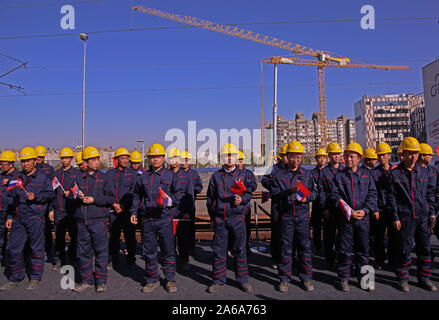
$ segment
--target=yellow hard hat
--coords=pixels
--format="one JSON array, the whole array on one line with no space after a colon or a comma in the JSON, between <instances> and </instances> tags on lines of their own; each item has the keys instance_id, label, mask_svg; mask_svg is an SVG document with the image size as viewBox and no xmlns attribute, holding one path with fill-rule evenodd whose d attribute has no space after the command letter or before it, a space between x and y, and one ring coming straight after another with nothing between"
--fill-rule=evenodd
<instances>
[{"instance_id":1,"label":"yellow hard hat","mask_svg":"<svg viewBox=\"0 0 439 320\"><path fill-rule=\"evenodd\" d=\"M38 157L45 157L47 152L45 147L40 145L41 146L36 146L34 150L36 151Z\"/></svg>"},{"instance_id":2,"label":"yellow hard hat","mask_svg":"<svg viewBox=\"0 0 439 320\"><path fill-rule=\"evenodd\" d=\"M183 159L187 159L191 160L192 159L191 155L187 150L183 150L181 153L181 158Z\"/></svg>"},{"instance_id":3,"label":"yellow hard hat","mask_svg":"<svg viewBox=\"0 0 439 320\"><path fill-rule=\"evenodd\" d=\"M148 156L152 156L161 155L165 156L166 154L166 152L164 148L161 144L157 143L153 143L149 148L148 152Z\"/></svg>"},{"instance_id":4,"label":"yellow hard hat","mask_svg":"<svg viewBox=\"0 0 439 320\"><path fill-rule=\"evenodd\" d=\"M16 154L14 152L6 150L7 151L2 152L0 156L0 161L15 162L17 161Z\"/></svg>"},{"instance_id":5,"label":"yellow hard hat","mask_svg":"<svg viewBox=\"0 0 439 320\"><path fill-rule=\"evenodd\" d=\"M302 144L298 141L293 141L289 143L287 147L286 153L299 153L303 154L304 153L304 149Z\"/></svg>"},{"instance_id":6,"label":"yellow hard hat","mask_svg":"<svg viewBox=\"0 0 439 320\"><path fill-rule=\"evenodd\" d=\"M78 152L75 157L76 166L77 164L78 166L82 163L83 163L82 155L82 151L80 152Z\"/></svg>"},{"instance_id":7,"label":"yellow hard hat","mask_svg":"<svg viewBox=\"0 0 439 320\"><path fill-rule=\"evenodd\" d=\"M392 149L391 149L390 145L384 142L380 142L382 143L379 143L376 149L376 154L378 155L383 154L392 153Z\"/></svg>"},{"instance_id":8,"label":"yellow hard hat","mask_svg":"<svg viewBox=\"0 0 439 320\"><path fill-rule=\"evenodd\" d=\"M352 143L351 143L346 147L345 152L348 151L356 152L357 153L362 156L363 156L363 150L360 144L354 142Z\"/></svg>"},{"instance_id":9,"label":"yellow hard hat","mask_svg":"<svg viewBox=\"0 0 439 320\"><path fill-rule=\"evenodd\" d=\"M416 138L412 137L405 137L401 144L401 149L403 152L406 151L410 151L419 152L421 151L420 144Z\"/></svg>"},{"instance_id":10,"label":"yellow hard hat","mask_svg":"<svg viewBox=\"0 0 439 320\"><path fill-rule=\"evenodd\" d=\"M142 157L140 153L141 152L135 151L133 151L130 155L129 160L134 163L138 163L142 162Z\"/></svg>"},{"instance_id":11,"label":"yellow hard hat","mask_svg":"<svg viewBox=\"0 0 439 320\"><path fill-rule=\"evenodd\" d=\"M35 159L38 157L37 152L31 147L26 147L22 149L19 154L19 160L22 160Z\"/></svg>"},{"instance_id":12,"label":"yellow hard hat","mask_svg":"<svg viewBox=\"0 0 439 320\"><path fill-rule=\"evenodd\" d=\"M433 150L431 146L425 143L420 143L420 150L421 148L420 154L427 155L434 155L434 154Z\"/></svg>"},{"instance_id":13,"label":"yellow hard hat","mask_svg":"<svg viewBox=\"0 0 439 320\"><path fill-rule=\"evenodd\" d=\"M319 148L321 149L318 149L315 156L317 157L318 156L327 156L326 150L323 148Z\"/></svg>"},{"instance_id":14,"label":"yellow hard hat","mask_svg":"<svg viewBox=\"0 0 439 320\"><path fill-rule=\"evenodd\" d=\"M239 156L238 154L238 160L243 159L244 159L244 155L243 151L239 150L238 151Z\"/></svg>"},{"instance_id":15,"label":"yellow hard hat","mask_svg":"<svg viewBox=\"0 0 439 320\"><path fill-rule=\"evenodd\" d=\"M123 148L118 148L115 153L114 157L117 158L117 157L125 155L126 156L130 156L130 155L129 151L125 148L121 147Z\"/></svg>"},{"instance_id":16,"label":"yellow hard hat","mask_svg":"<svg viewBox=\"0 0 439 320\"><path fill-rule=\"evenodd\" d=\"M375 150L376 149L370 148L366 148L364 151L364 157L368 159L378 159L377 154Z\"/></svg>"},{"instance_id":17,"label":"yellow hard hat","mask_svg":"<svg viewBox=\"0 0 439 320\"><path fill-rule=\"evenodd\" d=\"M180 157L180 151L175 147L171 148L170 148L167 153L168 158L175 157Z\"/></svg>"},{"instance_id":18,"label":"yellow hard hat","mask_svg":"<svg viewBox=\"0 0 439 320\"><path fill-rule=\"evenodd\" d=\"M92 146L87 146L83 151L82 156L82 160L85 160L83 161L93 158L100 157L100 153L99 153L98 149Z\"/></svg>"},{"instance_id":19,"label":"yellow hard hat","mask_svg":"<svg viewBox=\"0 0 439 320\"><path fill-rule=\"evenodd\" d=\"M286 154L287 146L288 148L288 143L286 144L284 144L280 150L279 153L279 155L284 155Z\"/></svg>"},{"instance_id":20,"label":"yellow hard hat","mask_svg":"<svg viewBox=\"0 0 439 320\"><path fill-rule=\"evenodd\" d=\"M403 154L402 146L400 145L397 150L397 154L399 155Z\"/></svg>"},{"instance_id":21,"label":"yellow hard hat","mask_svg":"<svg viewBox=\"0 0 439 320\"><path fill-rule=\"evenodd\" d=\"M328 145L327 149L327 153L342 153L342 149L340 145L336 142L332 142Z\"/></svg>"},{"instance_id":22,"label":"yellow hard hat","mask_svg":"<svg viewBox=\"0 0 439 320\"><path fill-rule=\"evenodd\" d=\"M74 157L74 153L73 153L72 149L71 149L67 147L63 148L62 148L59 153L59 157L61 158L68 157Z\"/></svg>"},{"instance_id":23,"label":"yellow hard hat","mask_svg":"<svg viewBox=\"0 0 439 320\"><path fill-rule=\"evenodd\" d=\"M223 145L221 149L221 155L235 154L237 155L239 153L237 148L236 148L234 144L230 143L227 143Z\"/></svg>"}]
</instances>

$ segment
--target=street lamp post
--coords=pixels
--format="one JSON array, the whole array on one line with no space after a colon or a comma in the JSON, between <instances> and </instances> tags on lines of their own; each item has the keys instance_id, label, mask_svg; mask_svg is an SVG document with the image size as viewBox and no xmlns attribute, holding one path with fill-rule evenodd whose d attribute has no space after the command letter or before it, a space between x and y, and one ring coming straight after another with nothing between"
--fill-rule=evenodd
<instances>
[{"instance_id":1,"label":"street lamp post","mask_svg":"<svg viewBox=\"0 0 439 320\"><path fill-rule=\"evenodd\" d=\"M82 149L86 148L85 147L85 82L86 62L86 41L88 40L88 36L84 33L80 33L80 39L84 41L84 53L83 72L83 84L82 103Z\"/></svg>"},{"instance_id":2,"label":"street lamp post","mask_svg":"<svg viewBox=\"0 0 439 320\"><path fill-rule=\"evenodd\" d=\"M140 140L140 139L135 142L143 143L142 144L142 165L143 169L145 167L144 162L144 140Z\"/></svg>"}]
</instances>

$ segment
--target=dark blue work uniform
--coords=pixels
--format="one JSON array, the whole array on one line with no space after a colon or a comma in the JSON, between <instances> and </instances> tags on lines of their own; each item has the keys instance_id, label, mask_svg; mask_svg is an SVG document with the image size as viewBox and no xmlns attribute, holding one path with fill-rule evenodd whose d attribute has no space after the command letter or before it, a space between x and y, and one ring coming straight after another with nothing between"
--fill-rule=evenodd
<instances>
[{"instance_id":1,"label":"dark blue work uniform","mask_svg":"<svg viewBox=\"0 0 439 320\"><path fill-rule=\"evenodd\" d=\"M350 276L350 271L354 254L356 259L357 275L359 275L362 266L369 264L369 232L370 228L369 215L377 211L377 193L374 181L371 175L370 170L360 167L354 172L349 168L346 167L336 173L335 177L332 181L332 191L329 198L338 209L337 221L338 231L336 245L338 256L338 276L340 280L349 282ZM352 217L349 221L340 209L339 200L343 200L354 210L364 210L365 214L362 219L357 220Z\"/></svg>"},{"instance_id":2,"label":"dark blue work uniform","mask_svg":"<svg viewBox=\"0 0 439 320\"><path fill-rule=\"evenodd\" d=\"M377 204L378 208L379 216L378 220L373 217L370 217L371 227L370 231L372 240L370 244L371 251L374 251L375 257L375 262L380 265L384 263L388 255L389 264L393 263L393 256L395 245L394 228L393 230L391 212L389 212L387 205L388 200L389 180L391 165L387 171L382 165L377 165L371 172L377 191L378 200ZM388 236L388 246L387 253L386 255L385 242L386 229Z\"/></svg>"},{"instance_id":3,"label":"dark blue work uniform","mask_svg":"<svg viewBox=\"0 0 439 320\"><path fill-rule=\"evenodd\" d=\"M45 214L48 204L54 195L51 182L47 176L37 168L31 175L27 175L22 171L18 177L22 180L23 186L27 192L35 194L35 199L30 201L23 189L17 187L7 192L8 203L14 208L8 217L13 219L7 250L10 270L9 281L18 282L24 279L25 275L23 253L27 241L31 251L31 263L30 280L41 280L44 268L45 261L44 256L44 226Z\"/></svg>"},{"instance_id":4,"label":"dark blue work uniform","mask_svg":"<svg viewBox=\"0 0 439 320\"><path fill-rule=\"evenodd\" d=\"M271 197L274 179L272 178L276 175L276 171L283 169L283 165L280 162L275 164L271 167L271 171L262 177L261 182L262 186L269 191L271 199L271 226L270 253L274 264L278 265L280 261L281 249L280 229L279 208L279 204L276 200Z\"/></svg>"},{"instance_id":5,"label":"dark blue work uniform","mask_svg":"<svg viewBox=\"0 0 439 320\"><path fill-rule=\"evenodd\" d=\"M65 248L66 244L65 234L68 229L70 241L68 250L70 261L72 264L76 262L77 232L77 228L74 216L75 209L76 209L77 204L70 193L68 198L65 197L64 192L60 186L55 191L56 194L49 207L54 211L54 220L56 240L55 243L55 249L56 253L54 261L63 265L66 264ZM62 168L55 171L55 176L66 192L73 187L74 183L81 174L77 169L70 167L67 171Z\"/></svg>"},{"instance_id":6,"label":"dark blue work uniform","mask_svg":"<svg viewBox=\"0 0 439 320\"><path fill-rule=\"evenodd\" d=\"M223 167L211 176L207 192L207 200L206 204L210 218L214 226L214 237L212 246L214 254L212 275L214 284L221 285L225 284L227 271L227 259L228 239L230 232L232 235L232 243L231 252L235 259L235 275L236 279L240 284L244 284L248 283L248 268L246 246L246 231L245 220L246 208L252 197L251 187L247 182L245 173L236 167L230 171L226 171ZM229 190L238 180L241 180L246 188L246 191L241 195L242 201L238 206L234 204L236 195Z\"/></svg>"},{"instance_id":7,"label":"dark blue work uniform","mask_svg":"<svg viewBox=\"0 0 439 320\"><path fill-rule=\"evenodd\" d=\"M312 230L312 234L313 242L315 249L319 251L321 247L322 241L322 237L323 217L322 208L321 208L318 196L317 199L312 202L311 222ZM318 183L320 174L323 169L319 169L317 166L311 170L312 175L314 180L318 188Z\"/></svg>"},{"instance_id":8,"label":"dark blue work uniform","mask_svg":"<svg viewBox=\"0 0 439 320\"><path fill-rule=\"evenodd\" d=\"M117 168L110 169L107 173L108 178L114 190L114 198L112 203L116 203L121 205L123 211L118 214L114 209L110 210L109 216L110 226L110 238L109 242L110 258L116 265L119 261L120 241L121 230L123 230L127 251L127 260L129 264L133 264L135 261L136 246L135 227L130 221L131 212L130 213L133 202L133 197L134 187L138 174L138 172L130 168L125 168L121 169Z\"/></svg>"},{"instance_id":9,"label":"dark blue work uniform","mask_svg":"<svg viewBox=\"0 0 439 320\"><path fill-rule=\"evenodd\" d=\"M318 183L319 198L318 196L319 206L322 211L329 210L329 217L323 219L323 238L325 255L325 259L329 267L332 267L335 260L336 254L334 247L336 238L337 226L337 219L339 212L334 203L331 202L329 197L331 193L331 184L337 172L344 169L344 166L341 164L336 168L329 164L320 172Z\"/></svg>"},{"instance_id":10,"label":"dark blue work uniform","mask_svg":"<svg viewBox=\"0 0 439 320\"><path fill-rule=\"evenodd\" d=\"M131 216L141 216L142 224L142 254L145 259L145 267L146 271L145 280L147 284L157 282L159 278L158 267L158 257L157 253L158 249L157 237L159 238L160 244L164 275L167 282L175 282L175 276L176 264L174 240L173 227L173 217L170 207L161 208L157 203L160 188L172 199L172 207L178 206L184 192L180 185L177 183L177 179L172 171L163 167L155 171L150 167L146 172L138 176L134 189L133 205L131 211Z\"/></svg>"},{"instance_id":11,"label":"dark blue work uniform","mask_svg":"<svg viewBox=\"0 0 439 320\"><path fill-rule=\"evenodd\" d=\"M177 219L183 219L185 215L188 215L190 221L183 221L177 222L176 231L175 235L179 258L183 264L189 262L189 256L195 245L195 200L197 195L203 188L201 179L198 173L192 169L184 170L180 168L175 174L177 177L177 183L180 184L182 189L184 190L184 194L180 201L178 207L173 208L173 216Z\"/></svg>"},{"instance_id":12,"label":"dark blue work uniform","mask_svg":"<svg viewBox=\"0 0 439 320\"><path fill-rule=\"evenodd\" d=\"M45 250L48 260L51 261L53 257L53 251L52 253L53 246L52 223L48 217L49 206L47 206L47 210L45 213ZM36 164L36 168L38 169L49 177L50 181L52 180L55 174L55 171L53 167L43 161L42 163Z\"/></svg>"},{"instance_id":13,"label":"dark blue work uniform","mask_svg":"<svg viewBox=\"0 0 439 320\"><path fill-rule=\"evenodd\" d=\"M247 236L246 241L246 249L248 253L250 249L251 224L251 202L247 202L245 219L246 225L246 234ZM252 192L256 191L257 187L257 181L255 176L253 172L246 168L244 167L241 169L246 177L247 185L251 188L247 191Z\"/></svg>"},{"instance_id":14,"label":"dark blue work uniform","mask_svg":"<svg viewBox=\"0 0 439 320\"><path fill-rule=\"evenodd\" d=\"M392 214L392 221L401 221L401 229L396 232L399 245L397 249L396 274L400 282L408 282L412 244L414 239L416 245L418 280L424 282L429 280L431 276L430 235L430 225L429 218L436 215L436 202L435 204L436 181L435 177L430 170L417 164L411 171L407 169L404 163L400 163L396 168L391 170L389 185L388 209Z\"/></svg>"},{"instance_id":15,"label":"dark blue work uniform","mask_svg":"<svg viewBox=\"0 0 439 320\"><path fill-rule=\"evenodd\" d=\"M7 193L8 195L7 187L10 181L14 180L19 177L20 172L13 167L9 173L3 171L0 175L0 185L1 183L0 192L0 263L4 265L4 258L6 250L7 242L7 234L5 224L6 220L8 216L12 215L11 211L13 208L8 204ZM4 186L3 184L4 178L8 180Z\"/></svg>"},{"instance_id":16,"label":"dark blue work uniform","mask_svg":"<svg viewBox=\"0 0 439 320\"><path fill-rule=\"evenodd\" d=\"M108 207L113 203L115 195L111 184L106 174L100 171L96 171L92 173L85 172L78 176L76 182L79 188L85 197L93 197L94 201L92 204L84 204L82 200L78 198L76 199L77 205L75 212L75 217L78 230L77 249L79 273L81 277L82 282L92 285L98 285L107 283L108 257L109 250L108 243L108 226L107 222L108 214ZM93 267L93 254L95 257Z\"/></svg>"},{"instance_id":17,"label":"dark blue work uniform","mask_svg":"<svg viewBox=\"0 0 439 320\"><path fill-rule=\"evenodd\" d=\"M273 178L272 198L279 202L281 227L280 233L281 239L281 259L279 265L279 277L282 282L290 282L292 271L292 265L293 243L297 246L299 261L299 276L302 281L309 281L312 277L312 254L310 238L310 208L309 203L317 199L318 194L316 185L311 171L304 169L301 165L294 171L288 167L277 171ZM296 197L297 193L290 190L291 185L297 185L299 181L311 192L304 201L299 201Z\"/></svg>"}]
</instances>

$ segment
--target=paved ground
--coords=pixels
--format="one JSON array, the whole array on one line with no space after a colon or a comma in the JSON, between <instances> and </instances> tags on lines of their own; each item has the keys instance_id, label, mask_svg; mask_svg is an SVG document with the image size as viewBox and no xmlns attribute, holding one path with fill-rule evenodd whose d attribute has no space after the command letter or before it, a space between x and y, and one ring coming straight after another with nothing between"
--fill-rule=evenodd
<instances>
[{"instance_id":1,"label":"paved ground","mask_svg":"<svg viewBox=\"0 0 439 320\"><path fill-rule=\"evenodd\" d=\"M271 260L268 253L250 253L249 260L250 283L254 286L253 293L247 294L238 289L233 271L229 268L226 288L221 291L216 295L211 295L205 291L211 280L211 265L212 253L209 241L196 244L195 257L191 259L192 268L190 272L177 271L177 279L178 291L173 294L167 293L162 285L151 294L145 294L141 292L143 270L144 262L138 255L137 260L137 267L130 269L126 267L123 259L120 269L109 271L108 286L108 292L98 294L91 290L87 292L79 293L61 289L60 283L62 275L58 272L51 270L51 265L46 263L43 280L39 291L27 291L24 286L5 292L0 292L0 299L39 299L50 300L65 299L69 300L84 299L101 299L105 300L116 299L138 300L142 299L175 300L193 300L214 299L237 300L271 299L288 300L326 300L330 299L337 300L383 300L399 300L403 299L418 300L439 299L439 292L431 293L417 287L414 272L414 267L412 265L411 292L407 294L396 289L394 274L389 271L376 270L376 292L370 293L361 290L355 281L351 281L351 293L340 292L334 287L337 281L335 273L325 270L324 258L315 255L313 259L315 292L309 293L303 291L299 286L299 280L297 275L293 276L292 284L288 293L280 293L274 288L278 284L277 271L270 268ZM435 262L432 280L439 286L439 263ZM439 254L439 244L435 238L432 246ZM5 283L6 277L2 274L0 278L0 283Z\"/></svg>"}]
</instances>

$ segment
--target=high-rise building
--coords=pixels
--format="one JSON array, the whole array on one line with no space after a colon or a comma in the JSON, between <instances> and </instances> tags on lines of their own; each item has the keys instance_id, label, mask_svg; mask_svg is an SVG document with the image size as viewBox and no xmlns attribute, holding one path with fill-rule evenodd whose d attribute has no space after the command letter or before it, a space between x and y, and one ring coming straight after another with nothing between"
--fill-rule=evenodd
<instances>
[{"instance_id":1,"label":"high-rise building","mask_svg":"<svg viewBox=\"0 0 439 320\"><path fill-rule=\"evenodd\" d=\"M423 94L419 94L411 97L409 104L411 106L410 117L410 136L417 138L421 142L426 142L427 137L426 137L425 114L425 102Z\"/></svg>"}]
</instances>

